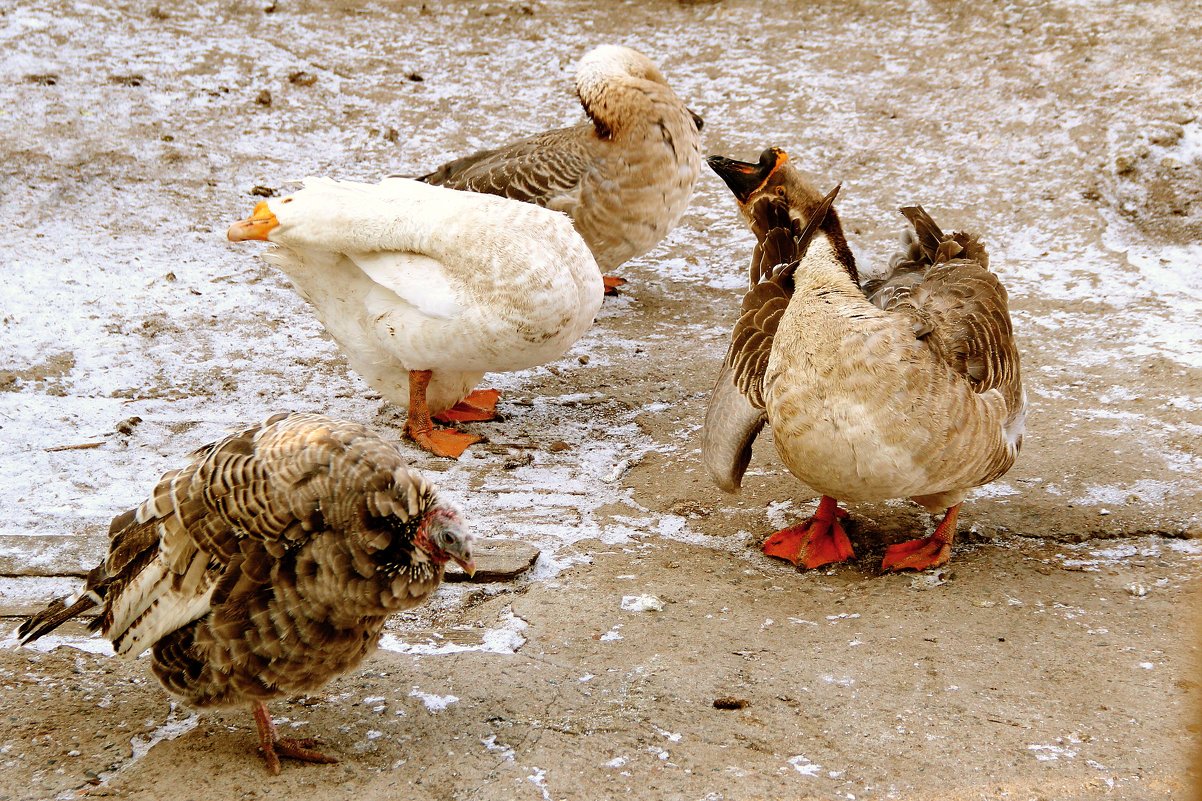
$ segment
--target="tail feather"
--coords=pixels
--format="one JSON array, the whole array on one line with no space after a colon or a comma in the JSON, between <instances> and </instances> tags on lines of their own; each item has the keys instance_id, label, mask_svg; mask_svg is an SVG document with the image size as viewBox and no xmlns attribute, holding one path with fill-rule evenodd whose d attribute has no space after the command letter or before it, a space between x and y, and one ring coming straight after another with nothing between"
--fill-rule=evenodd
<instances>
[{"instance_id":1,"label":"tail feather","mask_svg":"<svg viewBox=\"0 0 1202 801\"><path fill-rule=\"evenodd\" d=\"M931 267L958 259L973 260L988 269L988 255L984 246L975 235L961 231L950 235L944 233L921 205L902 207L901 212L911 226L902 234L902 249L891 257L888 270L882 277L866 281L862 287L865 296L879 308L890 310L909 301L912 291L925 280L926 273Z\"/></svg>"},{"instance_id":2,"label":"tail feather","mask_svg":"<svg viewBox=\"0 0 1202 801\"><path fill-rule=\"evenodd\" d=\"M920 251L922 256L921 260L929 264L939 263L942 255L947 257L948 253L940 253L941 246L945 245L945 235L926 211L919 205L900 208L901 212L913 227L914 233L913 241ZM953 257L959 253L951 253L949 257Z\"/></svg>"},{"instance_id":3,"label":"tail feather","mask_svg":"<svg viewBox=\"0 0 1202 801\"><path fill-rule=\"evenodd\" d=\"M27 619L19 626L17 634L23 646L54 630L63 623L94 607L104 605L108 587L109 579L103 563L88 573L83 590L77 599L68 605L68 598L59 598L49 604L46 608ZM101 617L97 616L88 627L92 630L99 630Z\"/></svg>"},{"instance_id":4,"label":"tail feather","mask_svg":"<svg viewBox=\"0 0 1202 801\"><path fill-rule=\"evenodd\" d=\"M17 633L23 646L49 633L68 620L77 616L87 610L99 605L100 600L93 592L86 592L68 607L64 598L54 600L47 608L25 620L20 626Z\"/></svg>"}]
</instances>

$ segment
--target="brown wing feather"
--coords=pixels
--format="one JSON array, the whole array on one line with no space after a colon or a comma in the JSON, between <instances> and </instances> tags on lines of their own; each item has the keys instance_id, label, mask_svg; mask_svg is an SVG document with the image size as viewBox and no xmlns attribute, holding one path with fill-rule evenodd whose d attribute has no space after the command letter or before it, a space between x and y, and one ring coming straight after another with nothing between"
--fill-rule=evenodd
<instances>
[{"instance_id":1,"label":"brown wing feather","mask_svg":"<svg viewBox=\"0 0 1202 801\"><path fill-rule=\"evenodd\" d=\"M589 144L597 137L592 125L583 125L549 131L498 148L486 150L451 161L417 179L427 183L457 189L497 195L516 200L554 207L554 200L575 191L586 173L593 167L594 157Z\"/></svg>"},{"instance_id":2,"label":"brown wing feather","mask_svg":"<svg viewBox=\"0 0 1202 801\"><path fill-rule=\"evenodd\" d=\"M870 300L882 309L911 317L916 335L960 375L964 376L978 393L999 389L1013 413L1018 414L1023 400L1017 348L1014 342L1006 290L988 267L988 254L976 235L960 232L946 236L920 205L901 209L912 227L904 241L905 250L893 257L890 274L863 287Z\"/></svg>"}]
</instances>

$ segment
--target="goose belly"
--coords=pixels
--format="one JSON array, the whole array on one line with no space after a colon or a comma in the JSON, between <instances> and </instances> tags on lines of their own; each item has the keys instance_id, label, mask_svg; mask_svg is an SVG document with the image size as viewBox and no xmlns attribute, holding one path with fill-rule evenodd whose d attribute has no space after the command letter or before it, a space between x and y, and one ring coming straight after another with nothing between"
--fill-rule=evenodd
<instances>
[{"instance_id":1,"label":"goose belly","mask_svg":"<svg viewBox=\"0 0 1202 801\"><path fill-rule=\"evenodd\" d=\"M544 270L520 277L508 292L502 279L491 283L478 276L472 285L428 284L406 299L404 286L391 287L372 279L352 258L336 253L281 248L268 254L268 260L285 272L347 358L350 366L389 401L405 407L408 402L408 370L433 370L427 401L435 413L455 404L479 382L484 372L526 369L559 358L589 328L602 299L602 285L598 271L581 243L579 256L569 269Z\"/></svg>"},{"instance_id":2,"label":"goose belly","mask_svg":"<svg viewBox=\"0 0 1202 801\"><path fill-rule=\"evenodd\" d=\"M591 324L595 310L582 301L581 294L571 284L548 287L513 299L513 303L493 302L468 304L454 317L443 319L428 318L403 305L385 301L369 305L368 318L379 346L412 369L441 371L486 372L527 369L560 358Z\"/></svg>"},{"instance_id":3,"label":"goose belly","mask_svg":"<svg viewBox=\"0 0 1202 801\"><path fill-rule=\"evenodd\" d=\"M841 347L815 342L778 354L775 342L768 372L767 408L778 452L792 474L820 493L851 501L878 501L892 498L936 495L977 486L997 478L1013 461L1014 452L1003 440L1004 411L996 392L979 395L941 363L936 363L918 341L881 333L830 338ZM885 344L884 353L872 352Z\"/></svg>"},{"instance_id":4,"label":"goose belly","mask_svg":"<svg viewBox=\"0 0 1202 801\"><path fill-rule=\"evenodd\" d=\"M806 393L789 393L784 397L770 402L769 413L775 443L782 461L798 479L822 494L850 501L872 501L930 493L948 488L934 486L922 456L923 442L891 423L887 416L875 413L870 404L845 400L833 403L822 397L797 397Z\"/></svg>"}]
</instances>

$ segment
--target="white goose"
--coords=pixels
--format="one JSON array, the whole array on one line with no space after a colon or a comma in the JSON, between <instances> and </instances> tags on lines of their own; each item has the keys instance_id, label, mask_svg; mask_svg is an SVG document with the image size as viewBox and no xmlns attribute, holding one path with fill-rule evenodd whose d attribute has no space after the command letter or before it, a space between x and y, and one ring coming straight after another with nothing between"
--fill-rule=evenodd
<instances>
[{"instance_id":1,"label":"white goose","mask_svg":"<svg viewBox=\"0 0 1202 801\"><path fill-rule=\"evenodd\" d=\"M264 258L286 273L346 355L349 363L387 400L409 409L405 432L422 447L438 455L456 458L480 436L433 427L432 412L445 422L493 419L497 391L471 392L485 372L526 369L558 358L588 329L603 299L603 286L596 263L566 214L490 195L454 191L403 178L389 178L376 185L311 177L297 193L260 202L249 219L234 224L227 233L230 241L265 240L277 245Z\"/></svg>"}]
</instances>

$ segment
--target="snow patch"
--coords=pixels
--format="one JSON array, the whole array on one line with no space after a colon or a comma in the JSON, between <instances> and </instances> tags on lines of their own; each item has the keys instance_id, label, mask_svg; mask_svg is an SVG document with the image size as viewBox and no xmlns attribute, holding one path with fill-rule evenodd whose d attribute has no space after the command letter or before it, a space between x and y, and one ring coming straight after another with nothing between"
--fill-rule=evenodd
<instances>
[{"instance_id":1,"label":"snow patch","mask_svg":"<svg viewBox=\"0 0 1202 801\"><path fill-rule=\"evenodd\" d=\"M472 652L513 655L526 643L526 639L521 633L529 626L525 620L513 614L509 606L502 611L502 625L485 631L479 644L472 645L450 642L407 643L395 635L388 633L382 634L379 641L379 648L388 651L418 656L444 655L457 653Z\"/></svg>"},{"instance_id":2,"label":"snow patch","mask_svg":"<svg viewBox=\"0 0 1202 801\"><path fill-rule=\"evenodd\" d=\"M604 642L619 641L623 639L623 638L619 631L623 624L617 624L607 632L601 635L599 639Z\"/></svg>"},{"instance_id":3,"label":"snow patch","mask_svg":"<svg viewBox=\"0 0 1202 801\"><path fill-rule=\"evenodd\" d=\"M636 596L623 596L620 607L623 611L634 612L663 611L665 607L662 601L657 597L653 595L640 595Z\"/></svg>"},{"instance_id":4,"label":"snow patch","mask_svg":"<svg viewBox=\"0 0 1202 801\"><path fill-rule=\"evenodd\" d=\"M497 735L493 734L479 740L489 752L498 753L507 762L515 762L515 752L513 748L507 745L497 743Z\"/></svg>"},{"instance_id":5,"label":"snow patch","mask_svg":"<svg viewBox=\"0 0 1202 801\"><path fill-rule=\"evenodd\" d=\"M437 713L445 710L452 704L458 702L459 698L453 695L449 695L441 696L420 691L417 687L413 687L408 696L418 698L431 713Z\"/></svg>"},{"instance_id":6,"label":"snow patch","mask_svg":"<svg viewBox=\"0 0 1202 801\"><path fill-rule=\"evenodd\" d=\"M799 774L806 776L815 777L819 776L821 770L821 766L810 762L805 756L797 755L787 759L788 764L792 766Z\"/></svg>"}]
</instances>

